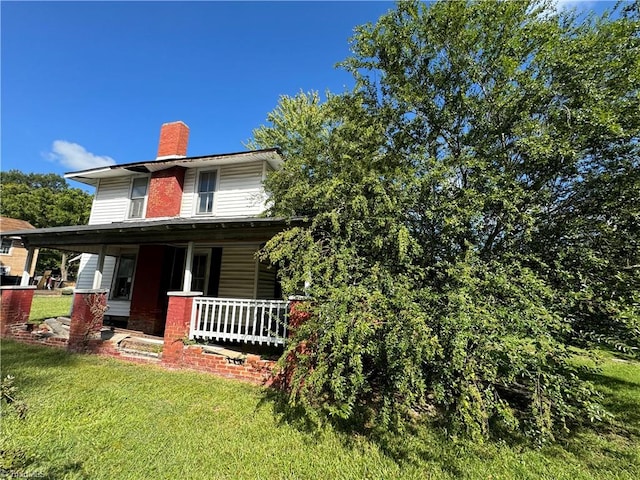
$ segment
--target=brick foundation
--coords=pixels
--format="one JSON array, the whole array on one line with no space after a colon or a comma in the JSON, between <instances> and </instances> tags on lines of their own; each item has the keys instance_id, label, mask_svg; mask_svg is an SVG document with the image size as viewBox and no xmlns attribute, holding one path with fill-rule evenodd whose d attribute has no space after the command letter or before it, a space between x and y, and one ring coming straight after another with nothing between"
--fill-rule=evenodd
<instances>
[{"instance_id":1,"label":"brick foundation","mask_svg":"<svg viewBox=\"0 0 640 480\"><path fill-rule=\"evenodd\" d=\"M11 326L4 337L13 339L21 343L33 345L54 347L61 348L67 348L68 341L67 338L46 336L39 336L35 333L34 324L24 323L20 324L15 324Z\"/></svg>"},{"instance_id":2,"label":"brick foundation","mask_svg":"<svg viewBox=\"0 0 640 480\"><path fill-rule=\"evenodd\" d=\"M188 368L211 373L219 376L261 384L270 385L273 379L273 369L276 362L269 360L262 360L259 355L249 354L241 360L233 360L222 355L205 352L202 347L195 345L185 345L184 341L188 337L193 298L202 294L193 292L169 292L169 304L165 329L162 362L166 365L175 367Z\"/></svg>"},{"instance_id":3,"label":"brick foundation","mask_svg":"<svg viewBox=\"0 0 640 480\"><path fill-rule=\"evenodd\" d=\"M170 368L186 368L211 373L219 376L262 385L280 385L279 377L274 376L275 361L262 359L259 355L249 354L233 359L223 355L205 351L202 346L185 344L188 334L193 298L202 294L191 292L170 292L161 364ZM140 358L132 357L118 350L114 344L100 339L107 290L76 290L69 334L69 340L59 337L40 336L34 333L34 325L27 322L28 316L19 315L14 322L3 327L7 333L2 335L27 344L59 347L74 352L92 353L117 358L136 363L158 363L157 359ZM8 318L5 314L5 307L19 303L17 299L22 298L25 303L28 293L24 296L2 293L2 319ZM7 301L11 297L13 302Z\"/></svg>"},{"instance_id":4,"label":"brick foundation","mask_svg":"<svg viewBox=\"0 0 640 480\"><path fill-rule=\"evenodd\" d=\"M195 345L189 345L184 347L181 358L181 362L180 366L211 373L215 375L232 379L246 381L252 383L264 385L271 385L273 381L273 371L276 362L271 360L262 360L259 355L248 354L244 360L233 360L222 355L204 352L202 347Z\"/></svg>"},{"instance_id":5,"label":"brick foundation","mask_svg":"<svg viewBox=\"0 0 640 480\"><path fill-rule=\"evenodd\" d=\"M0 286L0 335L4 337L8 335L12 327L16 325L27 324L29 317L34 293L36 286Z\"/></svg>"},{"instance_id":6,"label":"brick foundation","mask_svg":"<svg viewBox=\"0 0 640 480\"><path fill-rule=\"evenodd\" d=\"M28 322L33 298L36 286L4 286L0 288L0 333L3 338L10 338L23 343L34 345L43 345L52 346L60 348L66 348L67 344L67 339L38 334L37 326Z\"/></svg>"},{"instance_id":7,"label":"brick foundation","mask_svg":"<svg viewBox=\"0 0 640 480\"><path fill-rule=\"evenodd\" d=\"M100 336L100 332L103 326L104 313L106 312L108 290L102 289L95 289L91 290L75 290L74 297L69 334L68 349L75 352L91 352L97 350L101 343Z\"/></svg>"}]
</instances>

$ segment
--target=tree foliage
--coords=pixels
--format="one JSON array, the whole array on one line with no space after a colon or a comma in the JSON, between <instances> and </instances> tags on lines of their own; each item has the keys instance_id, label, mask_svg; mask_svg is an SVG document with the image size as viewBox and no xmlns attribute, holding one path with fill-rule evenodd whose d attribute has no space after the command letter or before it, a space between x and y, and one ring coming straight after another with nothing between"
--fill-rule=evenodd
<instances>
[{"instance_id":1,"label":"tree foliage","mask_svg":"<svg viewBox=\"0 0 640 480\"><path fill-rule=\"evenodd\" d=\"M62 176L55 174L26 173L16 170L10 170L1 174L0 187L0 193L2 200L2 215L9 217L24 220L39 228L86 224L90 213L92 198L90 194L78 188L71 188Z\"/></svg>"},{"instance_id":2,"label":"tree foliage","mask_svg":"<svg viewBox=\"0 0 640 480\"><path fill-rule=\"evenodd\" d=\"M55 174L24 173L18 170L10 170L1 173L0 182L0 197L2 202L1 215L26 221L38 228L87 224L89 218L92 201L92 195L78 188L71 188L62 176ZM58 250L40 249L36 270L40 272L61 268L61 254Z\"/></svg>"},{"instance_id":3,"label":"tree foliage","mask_svg":"<svg viewBox=\"0 0 640 480\"><path fill-rule=\"evenodd\" d=\"M322 100L314 93L282 98L265 125L254 131L253 147L280 147L286 159L283 169L268 176L272 215L306 216L310 223L284 231L265 246L264 257L279 265L285 295L308 285L310 319L297 329L284 358L297 358L289 385L290 401L311 413L378 426L400 425L413 412L437 412L453 431L482 437L507 429L545 440L579 422L604 415L590 384L581 380L567 341L601 339L629 349L638 345L639 238L640 22L632 8L623 15L579 18L538 2L402 2L372 25L357 27L352 42L353 55L341 64L357 79L354 90Z\"/></svg>"}]
</instances>

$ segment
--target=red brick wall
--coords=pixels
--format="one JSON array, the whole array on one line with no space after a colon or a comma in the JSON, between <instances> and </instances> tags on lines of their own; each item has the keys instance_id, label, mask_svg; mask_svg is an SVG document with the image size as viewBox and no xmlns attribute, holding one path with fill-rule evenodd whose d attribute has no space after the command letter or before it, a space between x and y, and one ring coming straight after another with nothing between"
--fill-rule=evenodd
<instances>
[{"instance_id":1,"label":"red brick wall","mask_svg":"<svg viewBox=\"0 0 640 480\"><path fill-rule=\"evenodd\" d=\"M205 353L201 347L196 345L185 345L184 340L188 335L193 296L170 295L162 356L162 365L172 368L187 368L210 373L223 377L265 385L274 384L274 361L261 359L259 355L248 354L245 359L237 363L225 356L212 353ZM8 326L6 336L23 343L61 347L76 352L95 353L137 363L156 363L156 359L130 357L117 350L115 345L109 342L104 342L99 339L99 333L102 326L102 315L95 316L95 307L106 306L106 294L103 290L83 291L99 293L76 293L71 321L69 341L59 337L39 337L33 333L33 324L29 329L26 321ZM94 312L90 311L93 304ZM5 297L3 291L3 306Z\"/></svg>"},{"instance_id":2,"label":"red brick wall","mask_svg":"<svg viewBox=\"0 0 640 480\"><path fill-rule=\"evenodd\" d=\"M204 353L202 348L196 345L184 345L183 340L188 337L190 319L193 300L193 296L170 296L164 339L164 346L162 354L162 362L167 365L178 367L183 367L208 372L221 376L261 384L271 384L273 377L273 369L276 362L269 360L263 360L257 355L248 354L242 363L236 363L224 356L210 353Z\"/></svg>"},{"instance_id":3,"label":"red brick wall","mask_svg":"<svg viewBox=\"0 0 640 480\"><path fill-rule=\"evenodd\" d=\"M189 127L180 121L162 124L157 157L174 156L186 156L189 134Z\"/></svg>"},{"instance_id":4,"label":"red brick wall","mask_svg":"<svg viewBox=\"0 0 640 480\"><path fill-rule=\"evenodd\" d=\"M185 172L185 168L181 167L172 167L172 168L152 173L149 185L149 193L147 203L146 218L171 217L179 216L180 212L183 190Z\"/></svg>"},{"instance_id":5,"label":"red brick wall","mask_svg":"<svg viewBox=\"0 0 640 480\"><path fill-rule=\"evenodd\" d=\"M35 287L0 287L0 335L5 336L9 331L10 325L22 324L26 323L29 318Z\"/></svg>"},{"instance_id":6,"label":"red brick wall","mask_svg":"<svg viewBox=\"0 0 640 480\"><path fill-rule=\"evenodd\" d=\"M190 317L193 301L193 296L178 296L170 295L164 334L164 343L162 355L162 359L164 363L174 364L178 365L182 363L182 359L184 347L183 340L188 334L189 328Z\"/></svg>"},{"instance_id":7,"label":"red brick wall","mask_svg":"<svg viewBox=\"0 0 640 480\"><path fill-rule=\"evenodd\" d=\"M161 291L163 268L163 260L165 252L165 247L161 245L141 245L139 250L132 295L129 320L127 327L132 330L138 330L151 335L162 335L164 324L164 312Z\"/></svg>"},{"instance_id":8,"label":"red brick wall","mask_svg":"<svg viewBox=\"0 0 640 480\"><path fill-rule=\"evenodd\" d=\"M11 326L8 333L4 336L22 343L43 346L51 346L61 348L67 348L68 343L68 339L60 337L38 336L33 333L38 329L32 324L28 324L15 325Z\"/></svg>"},{"instance_id":9,"label":"red brick wall","mask_svg":"<svg viewBox=\"0 0 640 480\"><path fill-rule=\"evenodd\" d=\"M69 334L68 350L82 352L94 350L100 341L100 332L103 326L103 320L106 309L107 301L107 290L81 290L75 292Z\"/></svg>"},{"instance_id":10,"label":"red brick wall","mask_svg":"<svg viewBox=\"0 0 640 480\"><path fill-rule=\"evenodd\" d=\"M273 381L273 371L276 362L271 360L262 360L259 355L248 354L245 360L241 363L236 363L232 360L224 356L210 353L204 353L202 348L197 346L192 345L185 348L182 357L182 366L192 369L212 373L218 376L264 385L270 385Z\"/></svg>"}]
</instances>

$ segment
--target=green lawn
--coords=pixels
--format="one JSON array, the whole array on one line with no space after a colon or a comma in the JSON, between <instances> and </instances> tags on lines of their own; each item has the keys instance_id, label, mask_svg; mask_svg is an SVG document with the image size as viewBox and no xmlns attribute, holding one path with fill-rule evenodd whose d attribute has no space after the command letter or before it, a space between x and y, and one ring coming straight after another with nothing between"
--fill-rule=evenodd
<instances>
[{"instance_id":1,"label":"green lawn","mask_svg":"<svg viewBox=\"0 0 640 480\"><path fill-rule=\"evenodd\" d=\"M35 322L39 322L48 318L69 315L72 303L73 295L49 296L42 296L36 295L33 299L29 320Z\"/></svg>"},{"instance_id":2,"label":"green lawn","mask_svg":"<svg viewBox=\"0 0 640 480\"><path fill-rule=\"evenodd\" d=\"M583 479L640 478L640 364L608 359L601 375L596 379L617 419L611 428L577 433L570 441L540 449L496 443L474 444L463 440L454 443L431 431L382 443L329 430L310 432L286 422L260 388L199 373L165 370L155 366L142 366L95 356L72 355L54 348L27 346L4 340L1 345L2 375L14 374L21 398L30 408L24 421L10 411L3 413L0 447L0 467L7 474L56 479L378 479L403 478L426 479Z\"/></svg>"}]
</instances>

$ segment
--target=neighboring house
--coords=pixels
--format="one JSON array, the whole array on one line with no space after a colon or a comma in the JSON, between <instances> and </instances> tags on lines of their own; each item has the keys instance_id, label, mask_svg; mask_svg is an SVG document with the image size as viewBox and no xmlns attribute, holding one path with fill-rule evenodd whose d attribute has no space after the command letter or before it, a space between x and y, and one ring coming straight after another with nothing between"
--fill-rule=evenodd
<instances>
[{"instance_id":1,"label":"neighboring house","mask_svg":"<svg viewBox=\"0 0 640 480\"><path fill-rule=\"evenodd\" d=\"M19 230L26 230L36 228L26 221L0 216L0 284L16 283L8 277L18 278L22 276L27 257L28 252L19 236L11 235L5 235L5 232L9 232ZM29 276L33 277L37 258L37 252L36 250L29 272Z\"/></svg>"},{"instance_id":2,"label":"neighboring house","mask_svg":"<svg viewBox=\"0 0 640 480\"><path fill-rule=\"evenodd\" d=\"M283 159L276 149L191 157L186 157L189 129L182 121L162 125L156 160L108 166L65 174L66 178L95 187L95 195L88 225L33 230L24 237L29 247L52 247L82 253L76 289L109 289L107 320L127 321L127 328L155 335L163 335L169 291L195 291L204 292L197 309L201 337L222 340L253 341L266 337L273 343L275 323L269 327L269 321L283 316L287 304L282 301L275 270L257 259L256 254L262 244L288 225L284 219L262 217L268 200L262 187L267 172L280 168Z\"/></svg>"}]
</instances>

